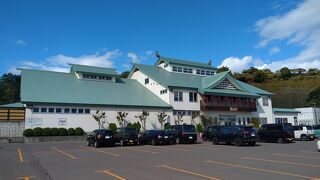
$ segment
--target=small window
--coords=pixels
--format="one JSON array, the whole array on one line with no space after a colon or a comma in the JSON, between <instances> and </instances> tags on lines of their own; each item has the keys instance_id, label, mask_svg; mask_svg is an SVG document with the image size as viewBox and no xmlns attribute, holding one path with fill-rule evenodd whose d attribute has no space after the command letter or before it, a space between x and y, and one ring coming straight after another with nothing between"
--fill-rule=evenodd
<instances>
[{"instance_id":1,"label":"small window","mask_svg":"<svg viewBox=\"0 0 320 180\"><path fill-rule=\"evenodd\" d=\"M206 75L210 75L210 71L206 71Z\"/></svg>"},{"instance_id":2,"label":"small window","mask_svg":"<svg viewBox=\"0 0 320 180\"><path fill-rule=\"evenodd\" d=\"M84 112L84 109L78 109L78 113L81 114L85 113Z\"/></svg>"},{"instance_id":3,"label":"small window","mask_svg":"<svg viewBox=\"0 0 320 180\"><path fill-rule=\"evenodd\" d=\"M173 66L172 69L172 71L177 72L177 67Z\"/></svg>"},{"instance_id":4,"label":"small window","mask_svg":"<svg viewBox=\"0 0 320 180\"><path fill-rule=\"evenodd\" d=\"M264 97L262 98L263 102L263 106L268 106L268 97Z\"/></svg>"},{"instance_id":5,"label":"small window","mask_svg":"<svg viewBox=\"0 0 320 180\"><path fill-rule=\"evenodd\" d=\"M145 80L145 84L149 84L149 78L146 78Z\"/></svg>"},{"instance_id":6,"label":"small window","mask_svg":"<svg viewBox=\"0 0 320 180\"><path fill-rule=\"evenodd\" d=\"M188 73L192 74L193 72L193 70L192 69L188 69Z\"/></svg>"},{"instance_id":7,"label":"small window","mask_svg":"<svg viewBox=\"0 0 320 180\"><path fill-rule=\"evenodd\" d=\"M70 113L70 109L69 108L65 108L64 111L64 113Z\"/></svg>"},{"instance_id":8,"label":"small window","mask_svg":"<svg viewBox=\"0 0 320 180\"><path fill-rule=\"evenodd\" d=\"M183 101L183 93L179 91L175 91L174 94L174 101Z\"/></svg>"},{"instance_id":9,"label":"small window","mask_svg":"<svg viewBox=\"0 0 320 180\"><path fill-rule=\"evenodd\" d=\"M189 102L197 102L197 93L193 92L189 92Z\"/></svg>"},{"instance_id":10,"label":"small window","mask_svg":"<svg viewBox=\"0 0 320 180\"><path fill-rule=\"evenodd\" d=\"M46 113L47 112L47 108L41 108L41 113Z\"/></svg>"},{"instance_id":11,"label":"small window","mask_svg":"<svg viewBox=\"0 0 320 180\"><path fill-rule=\"evenodd\" d=\"M167 89L163 90L162 91L161 89L160 94L166 94L167 93Z\"/></svg>"},{"instance_id":12,"label":"small window","mask_svg":"<svg viewBox=\"0 0 320 180\"><path fill-rule=\"evenodd\" d=\"M184 73L188 73L188 68L184 68L183 71Z\"/></svg>"},{"instance_id":13,"label":"small window","mask_svg":"<svg viewBox=\"0 0 320 180\"><path fill-rule=\"evenodd\" d=\"M56 113L61 113L62 111L62 109L60 108L56 108Z\"/></svg>"},{"instance_id":14,"label":"small window","mask_svg":"<svg viewBox=\"0 0 320 180\"><path fill-rule=\"evenodd\" d=\"M211 75L214 75L216 73L212 72L211 71Z\"/></svg>"},{"instance_id":15,"label":"small window","mask_svg":"<svg viewBox=\"0 0 320 180\"><path fill-rule=\"evenodd\" d=\"M201 75L205 75L205 71L203 70L201 70Z\"/></svg>"},{"instance_id":16,"label":"small window","mask_svg":"<svg viewBox=\"0 0 320 180\"><path fill-rule=\"evenodd\" d=\"M73 108L72 110L71 108L71 113L74 114L78 113L77 112L77 109Z\"/></svg>"},{"instance_id":17,"label":"small window","mask_svg":"<svg viewBox=\"0 0 320 180\"><path fill-rule=\"evenodd\" d=\"M48 112L50 113L54 113L54 110L56 109L52 108L48 108Z\"/></svg>"},{"instance_id":18,"label":"small window","mask_svg":"<svg viewBox=\"0 0 320 180\"><path fill-rule=\"evenodd\" d=\"M178 67L177 70L178 72L182 72L182 67Z\"/></svg>"},{"instance_id":19,"label":"small window","mask_svg":"<svg viewBox=\"0 0 320 180\"><path fill-rule=\"evenodd\" d=\"M33 108L33 112L36 113L40 112L39 111L39 108L37 107L35 108Z\"/></svg>"},{"instance_id":20,"label":"small window","mask_svg":"<svg viewBox=\"0 0 320 180\"><path fill-rule=\"evenodd\" d=\"M247 118L247 124L250 124L251 122L250 118L248 116Z\"/></svg>"},{"instance_id":21,"label":"small window","mask_svg":"<svg viewBox=\"0 0 320 180\"><path fill-rule=\"evenodd\" d=\"M85 109L85 114L90 114L90 109Z\"/></svg>"},{"instance_id":22,"label":"small window","mask_svg":"<svg viewBox=\"0 0 320 180\"><path fill-rule=\"evenodd\" d=\"M197 69L196 72L196 74L200 75L201 74L200 70Z\"/></svg>"}]
</instances>

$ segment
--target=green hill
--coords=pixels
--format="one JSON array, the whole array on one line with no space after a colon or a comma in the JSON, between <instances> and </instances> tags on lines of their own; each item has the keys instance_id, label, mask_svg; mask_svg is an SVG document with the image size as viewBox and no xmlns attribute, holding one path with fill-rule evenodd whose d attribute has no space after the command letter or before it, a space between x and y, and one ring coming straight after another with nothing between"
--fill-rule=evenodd
<instances>
[{"instance_id":1,"label":"green hill","mask_svg":"<svg viewBox=\"0 0 320 180\"><path fill-rule=\"evenodd\" d=\"M306 101L310 92L315 90L316 88L320 87L320 76L297 76L291 78L287 80L278 79L268 80L262 83L258 83L250 82L249 83L255 86L263 89L273 93L272 101L273 107L279 107L296 108L300 107L311 106Z\"/></svg>"}]
</instances>

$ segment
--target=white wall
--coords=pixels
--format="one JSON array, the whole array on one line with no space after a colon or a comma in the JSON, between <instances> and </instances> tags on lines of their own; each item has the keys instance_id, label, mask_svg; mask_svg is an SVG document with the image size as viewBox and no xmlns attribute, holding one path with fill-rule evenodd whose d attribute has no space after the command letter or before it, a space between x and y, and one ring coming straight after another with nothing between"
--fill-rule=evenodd
<instances>
[{"instance_id":1,"label":"white wall","mask_svg":"<svg viewBox=\"0 0 320 180\"><path fill-rule=\"evenodd\" d=\"M87 132L91 131L98 128L97 122L93 119L92 114L96 112L96 110L103 110L107 115L105 127L108 127L108 123L116 123L119 128L119 124L116 118L117 111L123 111L128 112L128 116L124 119L129 123L129 122L133 123L139 121L135 116L140 115L143 109L142 108L126 108L98 107L92 108L91 106L91 114L75 114L53 113L33 113L31 109L26 108L26 114L25 129L29 128L42 127L42 128L49 127L57 127L72 128L81 127ZM161 127L156 116L158 112L161 112L165 109L144 109L150 113L147 119L146 124L147 129L160 129ZM170 116L171 124L175 124L172 118L172 110L165 110L168 115ZM59 119L66 119L66 125L59 125ZM64 108L67 106L51 106L33 106L36 107L55 107ZM85 107L66 107L69 108L87 108Z\"/></svg>"},{"instance_id":2,"label":"white wall","mask_svg":"<svg viewBox=\"0 0 320 180\"><path fill-rule=\"evenodd\" d=\"M137 71L132 74L131 79L136 79L139 83L145 87L153 93L159 97L164 101L169 104L170 104L169 95L169 89L168 89L152 79L144 74L140 71ZM165 94L160 94L160 91L167 89L167 93ZM149 78L149 83L147 84L145 84L145 79L148 78Z\"/></svg>"},{"instance_id":3,"label":"white wall","mask_svg":"<svg viewBox=\"0 0 320 180\"><path fill-rule=\"evenodd\" d=\"M290 124L295 125L294 118L294 117L298 117L298 113L281 113L275 112L274 115L274 119L277 118L287 118L288 123L292 123Z\"/></svg>"},{"instance_id":4,"label":"white wall","mask_svg":"<svg viewBox=\"0 0 320 180\"><path fill-rule=\"evenodd\" d=\"M189 102L189 92L197 92L197 91L190 90L184 89L172 89L174 90L170 91L170 104L173 108L175 110L187 110L200 111L200 97L199 93L197 93L197 102ZM179 91L183 93L183 101L174 101L174 93L175 91Z\"/></svg>"},{"instance_id":5,"label":"white wall","mask_svg":"<svg viewBox=\"0 0 320 180\"><path fill-rule=\"evenodd\" d=\"M297 108L295 109L299 111L302 112L298 114L298 120L299 124L315 125L317 122L314 120L316 120L315 116L317 117L318 121L319 124L320 118L320 108L313 109L315 108L311 107L308 107L306 108ZM317 115L315 115L315 111L313 110L316 110Z\"/></svg>"},{"instance_id":6,"label":"white wall","mask_svg":"<svg viewBox=\"0 0 320 180\"><path fill-rule=\"evenodd\" d=\"M275 123L273 115L272 106L272 102L270 97L268 97L268 106L263 106L263 98L261 97L257 99L257 105L256 103L257 111L252 113L254 117L265 118L267 118L267 122L268 124L273 123ZM266 97L268 96L263 96Z\"/></svg>"}]
</instances>

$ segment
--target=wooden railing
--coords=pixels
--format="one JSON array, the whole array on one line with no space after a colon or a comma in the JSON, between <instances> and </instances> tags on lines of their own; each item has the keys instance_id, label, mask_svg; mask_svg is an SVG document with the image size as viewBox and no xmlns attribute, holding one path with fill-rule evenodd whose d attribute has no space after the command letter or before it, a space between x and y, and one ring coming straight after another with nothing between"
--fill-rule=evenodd
<instances>
[{"instance_id":1,"label":"wooden railing","mask_svg":"<svg viewBox=\"0 0 320 180\"><path fill-rule=\"evenodd\" d=\"M201 110L207 110L226 111L243 111L245 112L256 111L256 102L254 101L245 102L243 101L205 101L201 100L200 102L200 106Z\"/></svg>"}]
</instances>

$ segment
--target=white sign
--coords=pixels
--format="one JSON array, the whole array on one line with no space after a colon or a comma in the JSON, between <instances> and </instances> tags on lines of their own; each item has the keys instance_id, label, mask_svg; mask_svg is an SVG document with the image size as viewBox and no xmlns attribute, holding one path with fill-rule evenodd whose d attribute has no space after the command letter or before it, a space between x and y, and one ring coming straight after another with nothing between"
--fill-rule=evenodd
<instances>
[{"instance_id":1,"label":"white sign","mask_svg":"<svg viewBox=\"0 0 320 180\"><path fill-rule=\"evenodd\" d=\"M65 118L59 118L59 124L58 122L59 126L66 126L67 124L67 119Z\"/></svg>"}]
</instances>

